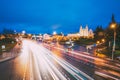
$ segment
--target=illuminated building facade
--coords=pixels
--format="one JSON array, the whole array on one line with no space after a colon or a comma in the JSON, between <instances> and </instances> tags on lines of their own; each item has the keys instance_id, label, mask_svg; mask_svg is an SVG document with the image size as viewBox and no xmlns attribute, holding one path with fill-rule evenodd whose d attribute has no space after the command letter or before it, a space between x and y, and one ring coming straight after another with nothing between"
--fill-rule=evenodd
<instances>
[{"instance_id":1,"label":"illuminated building facade","mask_svg":"<svg viewBox=\"0 0 120 80\"><path fill-rule=\"evenodd\" d=\"M86 24L86 27L84 29L81 25L80 28L79 33L71 34L66 35L69 37L77 37L90 38L94 38L94 34L92 29L89 30L88 26Z\"/></svg>"}]
</instances>

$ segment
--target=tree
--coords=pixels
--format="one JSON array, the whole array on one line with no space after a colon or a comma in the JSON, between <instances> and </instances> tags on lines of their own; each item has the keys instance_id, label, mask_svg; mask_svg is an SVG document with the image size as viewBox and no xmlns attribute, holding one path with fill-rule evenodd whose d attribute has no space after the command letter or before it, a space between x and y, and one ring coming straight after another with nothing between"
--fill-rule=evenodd
<instances>
[{"instance_id":1,"label":"tree","mask_svg":"<svg viewBox=\"0 0 120 80\"><path fill-rule=\"evenodd\" d=\"M94 30L95 35L96 36L94 36L96 41L104 38L104 28L103 30L102 26L97 26L95 32Z\"/></svg>"},{"instance_id":2,"label":"tree","mask_svg":"<svg viewBox=\"0 0 120 80\"><path fill-rule=\"evenodd\" d=\"M13 30L4 28L3 30L3 34L14 34L14 31Z\"/></svg>"},{"instance_id":3,"label":"tree","mask_svg":"<svg viewBox=\"0 0 120 80\"><path fill-rule=\"evenodd\" d=\"M120 24L118 24L116 32L118 34L116 36L117 48L120 49Z\"/></svg>"},{"instance_id":4,"label":"tree","mask_svg":"<svg viewBox=\"0 0 120 80\"><path fill-rule=\"evenodd\" d=\"M120 49L120 24L116 22L113 14L112 15L111 22L109 24L106 30L105 29L105 34L106 42L111 42L111 44L113 44L114 34L114 30L110 28L110 25L114 23L116 23L117 24L116 29L116 33L117 33L116 37L116 41L117 47L118 48ZM111 46L112 48L112 45Z\"/></svg>"}]
</instances>

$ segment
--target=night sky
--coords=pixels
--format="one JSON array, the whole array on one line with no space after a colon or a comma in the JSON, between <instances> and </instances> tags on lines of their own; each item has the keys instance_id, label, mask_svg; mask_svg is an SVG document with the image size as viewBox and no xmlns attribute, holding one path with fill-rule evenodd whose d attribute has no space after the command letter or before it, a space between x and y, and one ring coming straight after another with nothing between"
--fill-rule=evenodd
<instances>
[{"instance_id":1,"label":"night sky","mask_svg":"<svg viewBox=\"0 0 120 80\"><path fill-rule=\"evenodd\" d=\"M111 17L113 13L115 16L115 20L118 22L120 22L120 0L0 0L0 30L1 32L3 28L7 28L15 30L19 32L23 30L24 30L29 33L52 33L53 31L60 32L69 33L78 32L79 30L79 25L86 26L87 23L87 25L94 30L97 25L102 25L105 29L111 20Z\"/></svg>"}]
</instances>

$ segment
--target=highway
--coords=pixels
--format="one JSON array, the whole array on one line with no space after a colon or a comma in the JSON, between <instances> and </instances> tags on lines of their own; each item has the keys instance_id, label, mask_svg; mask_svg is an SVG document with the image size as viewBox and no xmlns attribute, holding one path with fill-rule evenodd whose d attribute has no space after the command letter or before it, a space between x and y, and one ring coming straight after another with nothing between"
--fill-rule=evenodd
<instances>
[{"instance_id":1,"label":"highway","mask_svg":"<svg viewBox=\"0 0 120 80\"><path fill-rule=\"evenodd\" d=\"M109 59L105 59L99 58L95 56L89 54L85 52L79 51L73 51L65 52L65 48L60 45L54 45L43 43L39 43L35 41L24 39L26 40L23 40L22 48L18 56L10 60L3 62L0 63L0 80L119 80L120 78L120 63L118 62L112 61ZM14 50L13 53L14 55Z\"/></svg>"},{"instance_id":2,"label":"highway","mask_svg":"<svg viewBox=\"0 0 120 80\"><path fill-rule=\"evenodd\" d=\"M93 69L94 73L95 76L99 76L104 79L101 80L107 80L105 79L109 80L107 79L112 80L119 80L120 78L120 63L115 61L113 61L110 59L105 59L97 57L86 52L78 51L80 50L76 51L78 50L66 52L65 51L66 48L63 46L56 44L58 45L54 44L55 45L48 44L44 44L45 47L50 48L50 51L51 49L54 53L56 49L57 53L62 53L60 54L65 55L65 59L67 57L66 61L67 59L67 61L75 66L77 66L77 64L81 64L80 65L84 64L85 67L83 68L85 68L87 65L88 71L87 73L86 71L87 69L85 70L83 70L85 73L91 76L94 74L90 73L88 72L92 72L89 70L92 69ZM79 65L78 68L80 68L81 71L82 69L82 67L81 69ZM97 79L93 76L93 77L95 80Z\"/></svg>"},{"instance_id":3,"label":"highway","mask_svg":"<svg viewBox=\"0 0 120 80\"><path fill-rule=\"evenodd\" d=\"M94 80L93 78L82 71L75 66L74 66L71 64L66 60L61 57L57 56L51 51L45 48L42 44L38 44L37 42L29 40L23 40L23 43L20 55L17 57L11 60L1 63L0 64L0 80Z\"/></svg>"}]
</instances>

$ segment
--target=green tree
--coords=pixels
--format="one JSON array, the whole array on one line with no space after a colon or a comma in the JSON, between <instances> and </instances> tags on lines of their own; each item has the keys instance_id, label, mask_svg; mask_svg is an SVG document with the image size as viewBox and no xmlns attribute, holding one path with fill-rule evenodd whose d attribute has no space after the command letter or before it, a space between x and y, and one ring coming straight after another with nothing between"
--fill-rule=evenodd
<instances>
[{"instance_id":1,"label":"green tree","mask_svg":"<svg viewBox=\"0 0 120 80\"><path fill-rule=\"evenodd\" d=\"M120 24L118 24L116 31L117 35L116 36L117 48L120 49Z\"/></svg>"},{"instance_id":2,"label":"green tree","mask_svg":"<svg viewBox=\"0 0 120 80\"><path fill-rule=\"evenodd\" d=\"M13 30L4 28L3 30L3 34L14 34L14 31Z\"/></svg>"},{"instance_id":3,"label":"green tree","mask_svg":"<svg viewBox=\"0 0 120 80\"><path fill-rule=\"evenodd\" d=\"M104 37L104 28L103 30L102 26L97 26L95 32L94 30L95 36L94 37L96 41L99 40L103 39Z\"/></svg>"},{"instance_id":4,"label":"green tree","mask_svg":"<svg viewBox=\"0 0 120 80\"><path fill-rule=\"evenodd\" d=\"M111 42L111 48L113 43L114 37L114 30L110 28L111 24L116 23L117 24L116 29L115 29L117 34L116 35L116 43L117 47L115 47L120 49L120 24L116 22L113 14L112 15L111 21L105 31L105 36L107 44L109 43L107 42Z\"/></svg>"}]
</instances>

